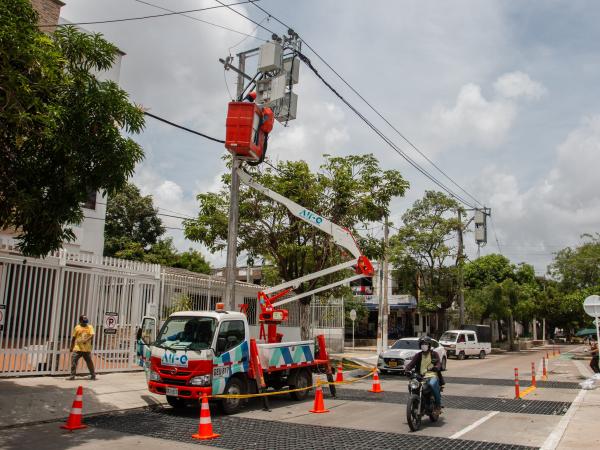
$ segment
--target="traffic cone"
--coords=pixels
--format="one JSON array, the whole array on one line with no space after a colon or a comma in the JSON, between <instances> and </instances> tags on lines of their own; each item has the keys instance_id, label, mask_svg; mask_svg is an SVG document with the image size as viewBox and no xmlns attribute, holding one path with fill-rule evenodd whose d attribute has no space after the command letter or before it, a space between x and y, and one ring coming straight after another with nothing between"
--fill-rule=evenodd
<instances>
[{"instance_id":1,"label":"traffic cone","mask_svg":"<svg viewBox=\"0 0 600 450\"><path fill-rule=\"evenodd\" d=\"M82 401L83 391L82 386L79 386L76 392L76 397L72 404L72 407L68 418L66 424L60 426L60 428L65 429L71 431L79 429L87 428L87 425L82 423Z\"/></svg>"},{"instance_id":2,"label":"traffic cone","mask_svg":"<svg viewBox=\"0 0 600 450\"><path fill-rule=\"evenodd\" d=\"M379 377L377 368L376 370L375 368L373 375L373 380L372 389L368 392L379 393L384 392L381 388Z\"/></svg>"},{"instance_id":3,"label":"traffic cone","mask_svg":"<svg viewBox=\"0 0 600 450\"><path fill-rule=\"evenodd\" d=\"M323 394L322 388L320 382L318 382L317 387L315 391L315 397L313 409L308 412L317 413L326 413L330 411L324 407Z\"/></svg>"},{"instance_id":4,"label":"traffic cone","mask_svg":"<svg viewBox=\"0 0 600 450\"><path fill-rule=\"evenodd\" d=\"M203 394L201 406L198 434L193 434L191 438L202 440L214 439L220 436L220 434L213 433L213 431L207 395Z\"/></svg>"},{"instance_id":5,"label":"traffic cone","mask_svg":"<svg viewBox=\"0 0 600 450\"><path fill-rule=\"evenodd\" d=\"M340 362L337 370L335 382L342 382L344 381L343 374L343 367L342 362Z\"/></svg>"}]
</instances>

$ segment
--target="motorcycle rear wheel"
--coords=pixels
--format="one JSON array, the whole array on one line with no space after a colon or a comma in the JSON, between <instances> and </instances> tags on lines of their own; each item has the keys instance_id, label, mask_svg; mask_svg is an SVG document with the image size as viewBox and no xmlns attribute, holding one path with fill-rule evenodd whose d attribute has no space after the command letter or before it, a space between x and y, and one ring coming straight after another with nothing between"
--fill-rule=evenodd
<instances>
[{"instance_id":1,"label":"motorcycle rear wheel","mask_svg":"<svg viewBox=\"0 0 600 450\"><path fill-rule=\"evenodd\" d=\"M409 399L407 403L406 411L407 417L407 422L411 431L419 431L421 423L421 418L419 408L419 397L416 395L412 395Z\"/></svg>"}]
</instances>

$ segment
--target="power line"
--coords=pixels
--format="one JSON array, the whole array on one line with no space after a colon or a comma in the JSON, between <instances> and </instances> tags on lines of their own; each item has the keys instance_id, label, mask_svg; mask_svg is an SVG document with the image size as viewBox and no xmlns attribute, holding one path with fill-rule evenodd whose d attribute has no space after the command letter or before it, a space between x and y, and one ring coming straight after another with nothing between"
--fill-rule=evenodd
<instances>
[{"instance_id":1,"label":"power line","mask_svg":"<svg viewBox=\"0 0 600 450\"><path fill-rule=\"evenodd\" d=\"M95 21L71 23L59 24L42 24L38 27L49 27L81 25L87 25L111 23L115 23L150 19L176 15L184 15L187 13L204 11L226 7L231 5L222 4L219 6L215 6L195 9L182 11L170 11L167 13L135 17ZM247 0L242 2L231 4L234 5L252 3L260 0ZM153 5L149 5L152 6L157 6Z\"/></svg>"},{"instance_id":2,"label":"power line","mask_svg":"<svg viewBox=\"0 0 600 450\"><path fill-rule=\"evenodd\" d=\"M405 141L434 167L445 177L475 202L482 207L483 206L478 200L455 181L444 171L428 157L410 140L402 133L369 102L351 85L322 57L317 52L313 47L302 38L301 39L303 43L348 87L373 111ZM259 5L253 4L256 7L271 17L276 21L286 28L291 29L291 27L273 15L268 11Z\"/></svg>"},{"instance_id":3,"label":"power line","mask_svg":"<svg viewBox=\"0 0 600 450\"><path fill-rule=\"evenodd\" d=\"M499 251L502 255L502 250L496 232L493 220L491 214L490 216L490 222L492 226L492 231L493 229L494 237Z\"/></svg>"},{"instance_id":4,"label":"power line","mask_svg":"<svg viewBox=\"0 0 600 450\"><path fill-rule=\"evenodd\" d=\"M172 126L183 130L193 134L198 135L205 138L218 143L224 144L226 141L212 137L200 132L191 129L175 123L163 118L150 113L144 110L144 114L155 119Z\"/></svg>"},{"instance_id":5,"label":"power line","mask_svg":"<svg viewBox=\"0 0 600 450\"><path fill-rule=\"evenodd\" d=\"M309 58L300 52L295 52L299 57L328 88L345 104L370 128L386 143L412 166L446 192L452 197L469 207L475 209L479 209L457 194L432 175L411 158L370 121L347 100L328 82L324 78L312 64Z\"/></svg>"},{"instance_id":6,"label":"power line","mask_svg":"<svg viewBox=\"0 0 600 450\"><path fill-rule=\"evenodd\" d=\"M273 35L276 34L273 31L266 27L262 25L262 23L257 22L249 17L245 15L230 6L234 6L234 4L232 4L228 5L219 0L214 0L218 3L224 7L225 7L240 16L249 21L253 23L257 26L270 33ZM269 13L265 11L266 14L270 17L271 17L270 13ZM253 3L255 2L250 2Z\"/></svg>"},{"instance_id":7,"label":"power line","mask_svg":"<svg viewBox=\"0 0 600 450\"><path fill-rule=\"evenodd\" d=\"M222 29L236 33L248 37L265 42L267 42L267 40L252 35L247 33L241 32L237 30L211 22L204 20L200 19L196 17L185 14L179 14L183 17L193 20ZM141 0L133 0L139 3L143 4L162 10L171 12L175 12L173 10ZM253 0L258 1L260 0Z\"/></svg>"}]
</instances>

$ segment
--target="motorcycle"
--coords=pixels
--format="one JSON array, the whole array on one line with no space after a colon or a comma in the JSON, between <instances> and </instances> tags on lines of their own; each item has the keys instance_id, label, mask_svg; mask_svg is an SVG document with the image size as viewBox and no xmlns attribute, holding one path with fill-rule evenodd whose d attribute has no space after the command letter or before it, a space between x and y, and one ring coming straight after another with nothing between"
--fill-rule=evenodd
<instances>
[{"instance_id":1,"label":"motorcycle","mask_svg":"<svg viewBox=\"0 0 600 450\"><path fill-rule=\"evenodd\" d=\"M406 406L407 421L411 431L416 431L420 429L422 416L428 415L431 422L436 422L439 418L440 413L435 408L435 402L433 392L426 379L414 371L406 374L410 377L408 388L410 396Z\"/></svg>"}]
</instances>

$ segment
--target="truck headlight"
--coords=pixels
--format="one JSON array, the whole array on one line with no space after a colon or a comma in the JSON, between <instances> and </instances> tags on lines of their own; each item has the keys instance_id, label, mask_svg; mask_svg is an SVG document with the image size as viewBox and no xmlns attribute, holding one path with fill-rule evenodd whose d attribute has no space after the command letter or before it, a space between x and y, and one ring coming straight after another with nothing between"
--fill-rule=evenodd
<instances>
[{"instance_id":1,"label":"truck headlight","mask_svg":"<svg viewBox=\"0 0 600 450\"><path fill-rule=\"evenodd\" d=\"M203 375L194 377L190 379L189 384L193 386L210 386L211 384L211 376L207 374L208 375Z\"/></svg>"},{"instance_id":2,"label":"truck headlight","mask_svg":"<svg viewBox=\"0 0 600 450\"><path fill-rule=\"evenodd\" d=\"M161 379L160 375L156 372L151 370L149 374L149 379L152 381L161 381Z\"/></svg>"}]
</instances>

